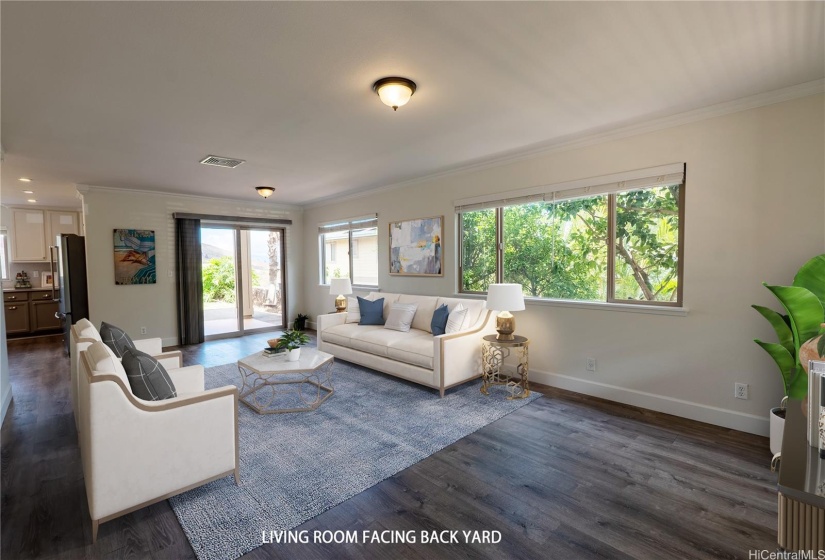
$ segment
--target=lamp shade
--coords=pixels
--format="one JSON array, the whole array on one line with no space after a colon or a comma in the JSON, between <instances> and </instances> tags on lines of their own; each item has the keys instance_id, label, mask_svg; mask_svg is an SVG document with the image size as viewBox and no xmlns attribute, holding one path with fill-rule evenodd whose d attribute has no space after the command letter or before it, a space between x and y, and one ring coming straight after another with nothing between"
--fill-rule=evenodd
<instances>
[{"instance_id":1,"label":"lamp shade","mask_svg":"<svg viewBox=\"0 0 825 560\"><path fill-rule=\"evenodd\" d=\"M349 278L335 278L330 280L330 295L343 295L352 294L352 289L351 282Z\"/></svg>"},{"instance_id":2,"label":"lamp shade","mask_svg":"<svg viewBox=\"0 0 825 560\"><path fill-rule=\"evenodd\" d=\"M501 311L517 311L525 309L524 299L521 284L509 283L503 283L501 284L490 284L488 289L487 302L487 309Z\"/></svg>"}]
</instances>

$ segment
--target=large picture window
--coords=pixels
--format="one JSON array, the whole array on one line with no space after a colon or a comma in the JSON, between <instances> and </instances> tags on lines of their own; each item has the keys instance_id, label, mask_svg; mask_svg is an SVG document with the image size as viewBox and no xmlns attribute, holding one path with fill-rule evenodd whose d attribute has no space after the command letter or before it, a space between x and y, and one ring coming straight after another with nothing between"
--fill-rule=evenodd
<instances>
[{"instance_id":1,"label":"large picture window","mask_svg":"<svg viewBox=\"0 0 825 560\"><path fill-rule=\"evenodd\" d=\"M320 265L321 284L328 284L332 278L350 278L353 285L377 287L378 279L377 217L376 215L321 225L319 229Z\"/></svg>"},{"instance_id":2,"label":"large picture window","mask_svg":"<svg viewBox=\"0 0 825 560\"><path fill-rule=\"evenodd\" d=\"M460 236L460 260L459 291L467 293L484 293L491 282L520 283L527 297L554 299L680 306L681 302L681 241L682 237L684 188L682 171L624 181L603 182L593 179L593 185L577 186L564 190L458 205Z\"/></svg>"}]
</instances>

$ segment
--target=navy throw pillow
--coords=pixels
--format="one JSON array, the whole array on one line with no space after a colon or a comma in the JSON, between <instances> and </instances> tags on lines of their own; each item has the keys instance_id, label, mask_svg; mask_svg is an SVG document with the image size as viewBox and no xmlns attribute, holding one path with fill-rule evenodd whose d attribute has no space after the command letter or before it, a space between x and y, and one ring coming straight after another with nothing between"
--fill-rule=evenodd
<instances>
[{"instance_id":1,"label":"navy throw pillow","mask_svg":"<svg viewBox=\"0 0 825 560\"><path fill-rule=\"evenodd\" d=\"M444 304L435 310L431 323L431 330L434 336L443 335L445 332L447 322L449 314L449 310L448 305Z\"/></svg>"},{"instance_id":2,"label":"navy throw pillow","mask_svg":"<svg viewBox=\"0 0 825 560\"><path fill-rule=\"evenodd\" d=\"M374 301L367 300L361 297L357 297L361 314L360 325L384 325L383 309L384 297Z\"/></svg>"}]
</instances>

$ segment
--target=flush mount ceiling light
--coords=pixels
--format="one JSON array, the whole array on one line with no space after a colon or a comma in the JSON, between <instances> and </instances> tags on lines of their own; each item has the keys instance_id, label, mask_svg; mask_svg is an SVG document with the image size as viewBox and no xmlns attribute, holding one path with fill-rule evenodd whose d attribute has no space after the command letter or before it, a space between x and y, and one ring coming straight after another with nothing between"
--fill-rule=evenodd
<instances>
[{"instance_id":1,"label":"flush mount ceiling light","mask_svg":"<svg viewBox=\"0 0 825 560\"><path fill-rule=\"evenodd\" d=\"M20 176L19 181L28 183L32 182L32 179L30 178L25 177L21 177Z\"/></svg>"},{"instance_id":2,"label":"flush mount ceiling light","mask_svg":"<svg viewBox=\"0 0 825 560\"><path fill-rule=\"evenodd\" d=\"M27 202L31 203L35 203L38 201L35 199L27 199Z\"/></svg>"},{"instance_id":3,"label":"flush mount ceiling light","mask_svg":"<svg viewBox=\"0 0 825 560\"><path fill-rule=\"evenodd\" d=\"M392 107L395 112L399 107L405 105L416 90L416 84L412 81L406 78L400 77L385 77L375 82L372 89L377 93L382 102L386 105Z\"/></svg>"},{"instance_id":4,"label":"flush mount ceiling light","mask_svg":"<svg viewBox=\"0 0 825 560\"><path fill-rule=\"evenodd\" d=\"M23 190L22 192L25 194L34 194L34 191L30 190Z\"/></svg>"},{"instance_id":5,"label":"flush mount ceiling light","mask_svg":"<svg viewBox=\"0 0 825 560\"><path fill-rule=\"evenodd\" d=\"M267 198L273 194L275 190L274 188L267 186L257 186L255 188L259 195L263 197L263 198Z\"/></svg>"}]
</instances>

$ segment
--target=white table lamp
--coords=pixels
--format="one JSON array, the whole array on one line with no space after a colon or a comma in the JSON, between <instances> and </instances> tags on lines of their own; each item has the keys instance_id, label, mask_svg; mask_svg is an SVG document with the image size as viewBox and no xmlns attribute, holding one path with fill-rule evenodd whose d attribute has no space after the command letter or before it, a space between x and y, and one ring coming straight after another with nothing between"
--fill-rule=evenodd
<instances>
[{"instance_id":1,"label":"white table lamp","mask_svg":"<svg viewBox=\"0 0 825 560\"><path fill-rule=\"evenodd\" d=\"M337 295L335 302L336 311L339 313L345 312L347 308L347 302L346 295L352 294L352 288L350 278L334 278L330 280L330 295Z\"/></svg>"},{"instance_id":2,"label":"white table lamp","mask_svg":"<svg viewBox=\"0 0 825 560\"><path fill-rule=\"evenodd\" d=\"M511 311L525 310L524 298L521 284L507 283L500 284L490 284L488 289L487 302L487 309L499 311L496 320L497 339L506 341L510 340L514 340L515 321Z\"/></svg>"}]
</instances>

